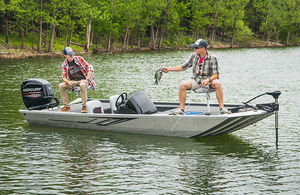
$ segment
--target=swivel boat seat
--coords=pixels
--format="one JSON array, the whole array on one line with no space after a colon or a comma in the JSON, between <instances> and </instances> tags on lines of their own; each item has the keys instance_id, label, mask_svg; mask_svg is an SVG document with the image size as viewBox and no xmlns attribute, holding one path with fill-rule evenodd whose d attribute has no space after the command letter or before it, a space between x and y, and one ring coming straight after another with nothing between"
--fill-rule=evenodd
<instances>
[{"instance_id":1,"label":"swivel boat seat","mask_svg":"<svg viewBox=\"0 0 300 195\"><path fill-rule=\"evenodd\" d=\"M210 101L209 103L210 97L209 93L215 92L215 89L212 89L204 87L201 87L192 91L196 92L194 93L205 93L206 95L207 105L207 109L208 115L211 111L210 106Z\"/></svg>"}]
</instances>

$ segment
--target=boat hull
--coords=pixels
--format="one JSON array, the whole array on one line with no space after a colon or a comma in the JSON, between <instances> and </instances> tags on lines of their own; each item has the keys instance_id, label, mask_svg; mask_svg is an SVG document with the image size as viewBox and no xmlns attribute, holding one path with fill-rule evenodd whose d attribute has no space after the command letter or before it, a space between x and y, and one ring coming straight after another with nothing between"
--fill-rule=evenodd
<instances>
[{"instance_id":1,"label":"boat hull","mask_svg":"<svg viewBox=\"0 0 300 195\"><path fill-rule=\"evenodd\" d=\"M274 113L260 110L222 115L180 115L182 116L163 114L158 113L156 114L106 114L85 113L69 112L62 112L45 109L47 110L18 110L28 122L32 125L50 126L53 127L79 129L84 129L102 131L134 133L156 135L165 136L188 137L218 135L235 131L250 125L267 117Z\"/></svg>"}]
</instances>

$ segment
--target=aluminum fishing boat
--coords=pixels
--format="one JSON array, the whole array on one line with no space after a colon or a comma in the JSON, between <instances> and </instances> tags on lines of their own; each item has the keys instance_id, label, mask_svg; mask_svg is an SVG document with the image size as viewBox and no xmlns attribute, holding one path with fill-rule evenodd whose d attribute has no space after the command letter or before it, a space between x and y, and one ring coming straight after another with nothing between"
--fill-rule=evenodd
<instances>
[{"instance_id":1,"label":"aluminum fishing boat","mask_svg":"<svg viewBox=\"0 0 300 195\"><path fill-rule=\"evenodd\" d=\"M186 104L186 108L185 115L170 115L170 113L179 107L179 103L163 102L152 102L143 91L137 91L130 94L125 93L111 96L108 100L98 99L88 99L87 106L88 113L81 113L81 98L71 102L71 111L67 112L58 111L63 107L59 106L59 100L55 97L50 83L42 79L30 79L23 82L21 90L24 103L27 109L20 109L19 111L28 122L30 124L63 128L86 129L101 131L121 132L167 136L188 137L205 136L218 135L232 132L241 129L266 118L279 111L278 99L281 91L277 91L262 94L240 105L224 105L232 113L228 114L220 114L218 106L214 104L210 105L206 104L194 103ZM269 103L251 105L249 104L252 100L265 94L274 96L275 102Z\"/></svg>"}]
</instances>

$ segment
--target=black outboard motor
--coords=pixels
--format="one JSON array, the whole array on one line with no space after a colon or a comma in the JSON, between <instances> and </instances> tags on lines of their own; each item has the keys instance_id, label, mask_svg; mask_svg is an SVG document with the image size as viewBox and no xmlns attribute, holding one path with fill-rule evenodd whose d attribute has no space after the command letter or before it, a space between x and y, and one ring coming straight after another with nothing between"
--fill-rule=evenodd
<instances>
[{"instance_id":1,"label":"black outboard motor","mask_svg":"<svg viewBox=\"0 0 300 195\"><path fill-rule=\"evenodd\" d=\"M39 110L47 108L52 108L58 106L60 102L59 101L58 99L54 97L54 93L52 89L51 84L47 81L42 79L36 78L34 79L29 79L25 81L24 80L21 87L23 102L27 109L32 110ZM52 100L56 101L55 102L51 103Z\"/></svg>"}]
</instances>

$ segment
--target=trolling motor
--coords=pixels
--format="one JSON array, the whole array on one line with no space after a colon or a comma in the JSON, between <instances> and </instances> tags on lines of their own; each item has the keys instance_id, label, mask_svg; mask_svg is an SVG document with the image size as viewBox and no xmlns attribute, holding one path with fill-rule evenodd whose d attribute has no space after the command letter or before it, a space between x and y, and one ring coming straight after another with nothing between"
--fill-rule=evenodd
<instances>
[{"instance_id":1,"label":"trolling motor","mask_svg":"<svg viewBox=\"0 0 300 195\"><path fill-rule=\"evenodd\" d=\"M259 109L264 110L268 112L275 112L275 122L276 140L276 147L278 147L278 120L279 120L278 116L279 106L278 99L281 94L281 92L279 91L276 91L272 92L267 92L259 95L247 101L242 103L244 104L248 107L254 108L255 110ZM263 96L264 95L272 95L275 100L275 102L274 103L260 104L256 104L256 107L249 105L248 103L259 97ZM241 108L234 108L233 110L232 108L232 112L236 112Z\"/></svg>"},{"instance_id":2,"label":"trolling motor","mask_svg":"<svg viewBox=\"0 0 300 195\"><path fill-rule=\"evenodd\" d=\"M276 106L277 104L278 108L275 112L275 122L276 138L276 147L278 147L278 122L279 118L278 117L278 113L279 107L278 99L281 93L280 91L273 91L275 92L271 92L267 93L269 92L265 93L268 95L272 95L275 100L275 104Z\"/></svg>"},{"instance_id":3,"label":"trolling motor","mask_svg":"<svg viewBox=\"0 0 300 195\"><path fill-rule=\"evenodd\" d=\"M278 97L280 96L281 92L279 91L275 91L273 92L267 92L259 95L251 99L246 102L243 102L243 104L244 104L255 109L259 109L264 110L268 112L272 112L277 111L279 110ZM272 95L275 100L275 103L260 104L256 104L256 108L248 104L250 102L259 97L263 96L264 95ZM277 99L277 104L276 102Z\"/></svg>"},{"instance_id":4,"label":"trolling motor","mask_svg":"<svg viewBox=\"0 0 300 195\"><path fill-rule=\"evenodd\" d=\"M25 105L28 110L39 110L47 108L52 108L58 106L60 102L55 96L54 98L54 93L50 83L48 81L41 79L30 79L23 81L21 88L22 96L24 105Z\"/></svg>"}]
</instances>

